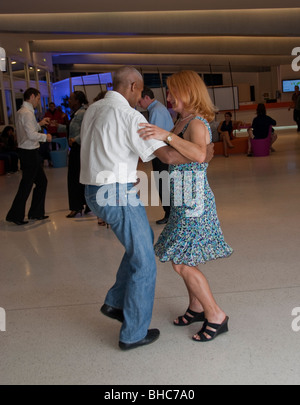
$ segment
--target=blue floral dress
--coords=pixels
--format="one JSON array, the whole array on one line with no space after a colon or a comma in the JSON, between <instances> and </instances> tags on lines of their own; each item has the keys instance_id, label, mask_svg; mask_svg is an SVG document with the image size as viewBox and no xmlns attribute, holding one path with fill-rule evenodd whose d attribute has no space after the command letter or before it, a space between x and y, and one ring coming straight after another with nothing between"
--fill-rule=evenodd
<instances>
[{"instance_id":1,"label":"blue floral dress","mask_svg":"<svg viewBox=\"0 0 300 405\"><path fill-rule=\"evenodd\" d=\"M179 165L170 165L169 171L170 175L171 201L171 214L168 222L155 246L155 252L161 262L165 262L172 261L176 264L184 264L190 266L196 266L199 264L203 264L209 261L230 256L233 252L232 248L225 242L216 210L215 198L207 179L208 163L190 163ZM207 121L200 117L195 117L205 123L212 139L211 129ZM188 123L180 136L183 136L189 124Z\"/></svg>"}]
</instances>

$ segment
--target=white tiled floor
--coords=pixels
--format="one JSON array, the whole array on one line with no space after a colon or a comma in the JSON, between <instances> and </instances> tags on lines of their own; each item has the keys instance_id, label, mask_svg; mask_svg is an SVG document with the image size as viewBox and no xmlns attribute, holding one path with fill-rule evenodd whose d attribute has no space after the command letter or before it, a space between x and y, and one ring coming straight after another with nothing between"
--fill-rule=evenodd
<instances>
[{"instance_id":1,"label":"white tiled floor","mask_svg":"<svg viewBox=\"0 0 300 405\"><path fill-rule=\"evenodd\" d=\"M209 179L216 196L218 212L226 238L236 252L231 258L210 263L202 267L209 280L217 300L230 317L230 332L207 344L194 343L190 338L201 326L196 324L186 328L175 328L171 321L184 312L188 304L184 285L168 264L159 264L156 297L152 326L161 329L161 339L155 344L126 353L118 349L119 324L101 315L99 311L107 291L112 285L123 251L110 229L99 228L93 215L72 220L64 218L68 211L66 184L66 169L46 169L49 182L47 209L50 219L44 223L35 223L22 228L6 223L4 219L16 190L21 175L0 177L1 204L0 209L0 306L7 311L7 332L0 332L0 384L189 384L300 384L300 363L299 359L300 333L292 330L292 309L300 306L300 186L300 137L293 129L281 131L275 154L267 158L248 158L244 156L216 157L209 168ZM146 208L157 238L161 229L154 221L162 216L162 208Z\"/></svg>"}]
</instances>

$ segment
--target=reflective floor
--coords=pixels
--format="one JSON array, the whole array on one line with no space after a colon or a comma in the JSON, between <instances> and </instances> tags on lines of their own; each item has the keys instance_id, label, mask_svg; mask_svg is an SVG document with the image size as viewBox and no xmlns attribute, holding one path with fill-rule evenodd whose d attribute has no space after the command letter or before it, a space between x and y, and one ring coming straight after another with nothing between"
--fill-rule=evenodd
<instances>
[{"instance_id":1,"label":"reflective floor","mask_svg":"<svg viewBox=\"0 0 300 405\"><path fill-rule=\"evenodd\" d=\"M292 129L280 131L275 153L266 158L248 158L244 156L216 157L209 168L209 179L216 197L218 212L227 242L236 250L230 258L209 263L201 267L209 281L217 301L230 318L230 332L207 344L193 342L191 338L200 328L200 323L184 328L173 327L173 319L184 313L188 305L186 291L182 281L173 271L170 264L158 264L158 278L152 326L161 330L161 339L155 344L129 352L121 352L118 347L119 324L98 313L107 291L113 283L123 250L110 230L98 226L96 218L91 214L73 219L65 219L68 209L66 178L66 169L45 169L49 182L46 208L50 219L43 222L31 222L27 227L18 227L4 221L18 185L21 174L0 177L0 246L0 306L6 310L6 332L0 332L0 384L175 384L300 384L299 344L300 333L292 330L292 309L300 307L300 136ZM147 207L149 219L157 238L162 228L154 223L164 215L161 207ZM150 165L142 167L149 174Z\"/></svg>"}]
</instances>

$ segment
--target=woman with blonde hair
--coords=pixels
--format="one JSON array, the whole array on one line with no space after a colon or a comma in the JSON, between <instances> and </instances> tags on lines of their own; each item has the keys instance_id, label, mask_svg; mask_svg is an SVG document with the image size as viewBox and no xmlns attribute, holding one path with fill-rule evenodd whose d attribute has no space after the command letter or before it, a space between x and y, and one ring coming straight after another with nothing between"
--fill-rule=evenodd
<instances>
[{"instance_id":1,"label":"woman with blonde hair","mask_svg":"<svg viewBox=\"0 0 300 405\"><path fill-rule=\"evenodd\" d=\"M171 261L174 269L183 279L188 291L190 303L185 315L178 317L173 324L177 326L185 326L197 322L204 322L203 327L192 339L199 342L207 342L228 331L228 318L224 311L217 305L210 288L208 282L197 266L209 261L230 256L234 252L225 241L217 214L214 196L208 183L206 174L208 166L205 162L207 145L212 141L212 135L208 122L212 121L216 111L204 82L196 72L190 71L182 71L168 78L169 95L168 100L180 117L171 133L149 124L141 124L140 135L144 140L153 138L163 140L188 159L190 163L170 166L171 188L171 213L170 218L155 247L155 251L161 262ZM197 198L185 198L188 195Z\"/></svg>"}]
</instances>

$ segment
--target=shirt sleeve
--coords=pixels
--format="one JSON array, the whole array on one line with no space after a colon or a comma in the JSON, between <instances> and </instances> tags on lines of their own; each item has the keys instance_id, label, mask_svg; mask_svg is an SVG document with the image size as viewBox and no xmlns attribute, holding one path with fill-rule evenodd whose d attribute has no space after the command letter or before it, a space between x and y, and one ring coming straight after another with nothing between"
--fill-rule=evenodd
<instances>
[{"instance_id":1,"label":"shirt sleeve","mask_svg":"<svg viewBox=\"0 0 300 405\"><path fill-rule=\"evenodd\" d=\"M37 132L41 130L40 126L37 122L33 113L27 112L29 113L24 114L23 121L23 127L25 132L28 139L32 141L45 142L47 141L47 136L44 134Z\"/></svg>"},{"instance_id":2,"label":"shirt sleeve","mask_svg":"<svg viewBox=\"0 0 300 405\"><path fill-rule=\"evenodd\" d=\"M168 146L165 143L156 139L144 141L146 140L141 139L137 131L140 129L139 123L147 123L147 120L140 114L134 117L131 122L131 126L129 134L129 142L132 150L141 158L144 163L151 161L155 158L154 152L162 147Z\"/></svg>"}]
</instances>

